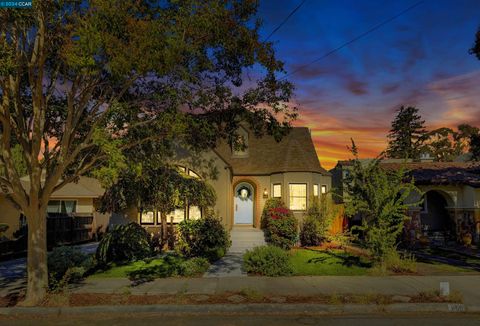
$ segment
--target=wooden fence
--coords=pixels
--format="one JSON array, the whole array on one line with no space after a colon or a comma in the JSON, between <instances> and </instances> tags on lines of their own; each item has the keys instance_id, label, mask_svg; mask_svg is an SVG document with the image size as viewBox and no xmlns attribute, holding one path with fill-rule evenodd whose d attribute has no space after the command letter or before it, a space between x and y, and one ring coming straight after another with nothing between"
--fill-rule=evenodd
<instances>
[{"instance_id":1,"label":"wooden fence","mask_svg":"<svg viewBox=\"0 0 480 326\"><path fill-rule=\"evenodd\" d=\"M334 218L329 231L333 235L341 233L344 231L344 220L346 219L344 205L342 204L334 204L334 210L336 214L335 218Z\"/></svg>"}]
</instances>

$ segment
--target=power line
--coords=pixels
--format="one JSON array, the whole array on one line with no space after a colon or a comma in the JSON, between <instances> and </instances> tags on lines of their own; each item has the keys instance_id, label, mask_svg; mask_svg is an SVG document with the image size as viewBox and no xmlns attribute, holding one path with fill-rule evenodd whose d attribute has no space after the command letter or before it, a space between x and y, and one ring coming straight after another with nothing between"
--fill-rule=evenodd
<instances>
[{"instance_id":1,"label":"power line","mask_svg":"<svg viewBox=\"0 0 480 326\"><path fill-rule=\"evenodd\" d=\"M300 8L307 0L303 0L296 8L294 8L284 20L270 33L265 40L266 41L268 41L272 35L276 32L288 21L290 17L294 15L296 11L298 11Z\"/></svg>"},{"instance_id":2,"label":"power line","mask_svg":"<svg viewBox=\"0 0 480 326\"><path fill-rule=\"evenodd\" d=\"M300 71L306 67L319 61L322 60L336 52L347 46L364 37L396 19L399 17L415 8L424 2L424 0L419 1L405 9L399 13L389 18L374 26L368 30L362 33L350 40L346 42L334 49L326 53L322 56L308 63L301 66L279 80L287 79L286 78Z\"/></svg>"}]
</instances>

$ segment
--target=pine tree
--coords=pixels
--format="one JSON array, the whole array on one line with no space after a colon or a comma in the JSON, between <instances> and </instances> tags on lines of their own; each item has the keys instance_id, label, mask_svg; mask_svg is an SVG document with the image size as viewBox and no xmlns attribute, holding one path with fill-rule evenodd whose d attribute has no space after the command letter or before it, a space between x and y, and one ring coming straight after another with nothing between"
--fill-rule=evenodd
<instances>
[{"instance_id":1,"label":"pine tree","mask_svg":"<svg viewBox=\"0 0 480 326\"><path fill-rule=\"evenodd\" d=\"M388 157L392 158L407 159L405 158L414 159L419 159L421 148L426 132L425 125L424 127L425 122L418 113L420 111L416 108L411 106L407 107L401 106L395 118L392 122L391 129L388 135L389 141L387 152Z\"/></svg>"}]
</instances>

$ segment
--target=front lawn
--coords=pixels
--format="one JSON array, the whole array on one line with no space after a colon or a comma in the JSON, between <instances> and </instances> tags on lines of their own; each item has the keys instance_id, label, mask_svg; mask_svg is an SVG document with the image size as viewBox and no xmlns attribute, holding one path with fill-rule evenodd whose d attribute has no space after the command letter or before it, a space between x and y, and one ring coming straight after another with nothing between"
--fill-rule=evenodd
<instances>
[{"instance_id":1,"label":"front lawn","mask_svg":"<svg viewBox=\"0 0 480 326\"><path fill-rule=\"evenodd\" d=\"M293 271L294 275L302 276L309 275L329 275L344 276L367 275L372 266L371 261L367 258L351 254L341 250L328 250L306 249L295 249L291 251L290 261L293 267Z\"/></svg>"},{"instance_id":2,"label":"front lawn","mask_svg":"<svg viewBox=\"0 0 480 326\"><path fill-rule=\"evenodd\" d=\"M122 265L113 265L109 268L105 270L101 270L90 276L90 278L126 278L139 277L151 277L156 278L161 277L184 276L201 276L208 268L208 262L204 259L197 258L187 259L181 256L173 255L167 255L158 258L141 260Z\"/></svg>"}]
</instances>

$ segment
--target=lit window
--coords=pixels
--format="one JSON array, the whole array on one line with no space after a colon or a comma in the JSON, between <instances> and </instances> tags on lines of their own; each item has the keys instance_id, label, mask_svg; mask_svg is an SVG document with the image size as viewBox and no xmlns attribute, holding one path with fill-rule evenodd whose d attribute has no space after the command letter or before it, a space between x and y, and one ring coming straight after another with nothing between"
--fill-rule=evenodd
<instances>
[{"instance_id":1,"label":"lit window","mask_svg":"<svg viewBox=\"0 0 480 326\"><path fill-rule=\"evenodd\" d=\"M313 196L317 197L319 195L318 190L319 190L318 185L319 184L314 184L313 187Z\"/></svg>"},{"instance_id":2,"label":"lit window","mask_svg":"<svg viewBox=\"0 0 480 326\"><path fill-rule=\"evenodd\" d=\"M200 208L197 206L189 206L189 219L192 220L200 219L202 217L202 213Z\"/></svg>"},{"instance_id":3,"label":"lit window","mask_svg":"<svg viewBox=\"0 0 480 326\"><path fill-rule=\"evenodd\" d=\"M327 192L327 185L322 185L321 188L321 192L322 194L326 194Z\"/></svg>"},{"instance_id":4,"label":"lit window","mask_svg":"<svg viewBox=\"0 0 480 326\"><path fill-rule=\"evenodd\" d=\"M141 213L140 220L140 224L148 224L153 225L154 223L154 215L155 215L153 211L144 211Z\"/></svg>"},{"instance_id":5,"label":"lit window","mask_svg":"<svg viewBox=\"0 0 480 326\"><path fill-rule=\"evenodd\" d=\"M306 210L307 202L307 184L291 184L289 185L289 189L290 209L293 210Z\"/></svg>"},{"instance_id":6,"label":"lit window","mask_svg":"<svg viewBox=\"0 0 480 326\"><path fill-rule=\"evenodd\" d=\"M191 170L188 171L189 176L200 179L200 176L196 173Z\"/></svg>"},{"instance_id":7,"label":"lit window","mask_svg":"<svg viewBox=\"0 0 480 326\"><path fill-rule=\"evenodd\" d=\"M174 211L167 215L167 222L170 223L172 218L173 218L173 223L179 223L185 220L185 209L183 208L178 208L174 210ZM161 224L161 220L159 220L158 223Z\"/></svg>"},{"instance_id":8,"label":"lit window","mask_svg":"<svg viewBox=\"0 0 480 326\"><path fill-rule=\"evenodd\" d=\"M282 196L282 188L281 184L275 184L273 185L272 196L274 198L281 198Z\"/></svg>"},{"instance_id":9,"label":"lit window","mask_svg":"<svg viewBox=\"0 0 480 326\"><path fill-rule=\"evenodd\" d=\"M182 173L186 173L187 169L185 167L181 166L177 166L178 171Z\"/></svg>"}]
</instances>

